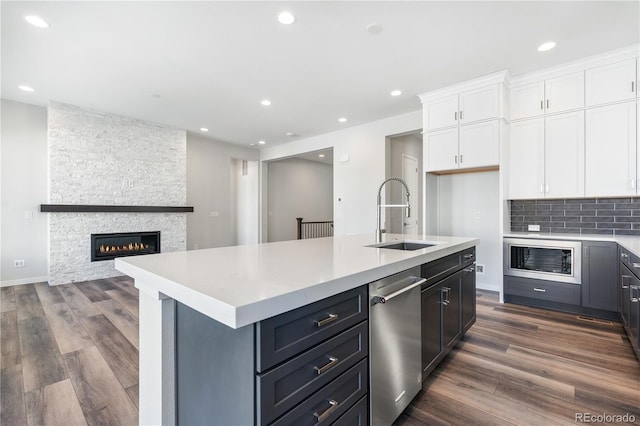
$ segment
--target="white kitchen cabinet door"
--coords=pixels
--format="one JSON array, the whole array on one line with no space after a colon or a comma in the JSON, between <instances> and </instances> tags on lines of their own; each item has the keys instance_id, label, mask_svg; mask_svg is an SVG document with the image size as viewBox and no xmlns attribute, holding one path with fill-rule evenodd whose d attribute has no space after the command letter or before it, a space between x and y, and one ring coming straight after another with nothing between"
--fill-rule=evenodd
<instances>
[{"instance_id":1,"label":"white kitchen cabinet door","mask_svg":"<svg viewBox=\"0 0 640 426\"><path fill-rule=\"evenodd\" d=\"M586 197L601 196L627 196L636 194L636 163L637 159L636 136L636 101L589 109L586 111L585 156L585 193Z\"/></svg>"},{"instance_id":2,"label":"white kitchen cabinet door","mask_svg":"<svg viewBox=\"0 0 640 426\"><path fill-rule=\"evenodd\" d=\"M510 118L513 120L538 116L544 114L544 101L545 97L544 88L544 81L537 82L517 87L512 87L510 91Z\"/></svg>"},{"instance_id":3,"label":"white kitchen cabinet door","mask_svg":"<svg viewBox=\"0 0 640 426\"><path fill-rule=\"evenodd\" d=\"M585 151L584 128L584 111L575 112L545 117L545 196L552 198L584 197L584 155Z\"/></svg>"},{"instance_id":4,"label":"white kitchen cabinet door","mask_svg":"<svg viewBox=\"0 0 640 426\"><path fill-rule=\"evenodd\" d=\"M510 131L508 173L508 199L529 199L542 198L544 194L544 117L512 123L511 122Z\"/></svg>"},{"instance_id":5,"label":"white kitchen cabinet door","mask_svg":"<svg viewBox=\"0 0 640 426\"><path fill-rule=\"evenodd\" d=\"M459 94L459 120L460 124L469 123L489 119L498 118L499 112L499 84L489 86L464 92Z\"/></svg>"},{"instance_id":6,"label":"white kitchen cabinet door","mask_svg":"<svg viewBox=\"0 0 640 426\"><path fill-rule=\"evenodd\" d=\"M428 131L436 129L444 128L458 125L458 95L453 95L444 98L428 102L423 105L423 124Z\"/></svg>"},{"instance_id":7,"label":"white kitchen cabinet door","mask_svg":"<svg viewBox=\"0 0 640 426\"><path fill-rule=\"evenodd\" d=\"M636 58L624 61L602 66L587 70L585 74L586 90L586 106L592 106L610 102L621 101L635 98L637 96L636 75Z\"/></svg>"},{"instance_id":8,"label":"white kitchen cabinet door","mask_svg":"<svg viewBox=\"0 0 640 426\"><path fill-rule=\"evenodd\" d=\"M458 127L427 133L424 134L426 149L426 172L451 170L458 168Z\"/></svg>"},{"instance_id":9,"label":"white kitchen cabinet door","mask_svg":"<svg viewBox=\"0 0 640 426\"><path fill-rule=\"evenodd\" d=\"M499 120L492 120L490 121L467 125L459 127L459 156L458 161L460 169L467 168L475 168L480 167L495 166L499 164Z\"/></svg>"},{"instance_id":10,"label":"white kitchen cabinet door","mask_svg":"<svg viewBox=\"0 0 640 426\"><path fill-rule=\"evenodd\" d=\"M584 107L584 72L580 72L574 73L551 79L545 80L545 110L547 114L560 112Z\"/></svg>"}]
</instances>

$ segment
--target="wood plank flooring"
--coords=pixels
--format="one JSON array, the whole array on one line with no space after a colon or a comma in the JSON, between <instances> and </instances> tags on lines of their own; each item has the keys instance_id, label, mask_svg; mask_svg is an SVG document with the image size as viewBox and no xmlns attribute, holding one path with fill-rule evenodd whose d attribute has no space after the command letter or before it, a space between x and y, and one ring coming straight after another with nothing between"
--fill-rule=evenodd
<instances>
[{"instance_id":1,"label":"wood plank flooring","mask_svg":"<svg viewBox=\"0 0 640 426\"><path fill-rule=\"evenodd\" d=\"M507 304L499 305L496 294L479 291L477 299L477 321L463 340L430 376L421 392L396 422L396 426L431 425L551 425L575 424L575 413L610 414L630 414L635 416L635 424L640 424L640 366L619 323L582 320L573 315ZM137 290L129 278L114 278L54 287L42 283L0 289L0 425L136 425L138 420L138 317Z\"/></svg>"},{"instance_id":2,"label":"wood plank flooring","mask_svg":"<svg viewBox=\"0 0 640 426\"><path fill-rule=\"evenodd\" d=\"M431 425L561 425L576 424L576 413L619 415L628 414L635 417L633 424L640 424L640 365L620 324L615 322L581 319L574 315L509 304L499 305L496 293L479 291L477 296L477 321L464 338L427 379L425 386L395 423L396 426Z\"/></svg>"},{"instance_id":3,"label":"wood plank flooring","mask_svg":"<svg viewBox=\"0 0 640 426\"><path fill-rule=\"evenodd\" d=\"M41 283L2 288L0 294L0 426L36 425L58 426L85 425L137 425L138 418L138 294L131 279L121 277L57 286ZM127 306L120 303L123 299Z\"/></svg>"}]
</instances>

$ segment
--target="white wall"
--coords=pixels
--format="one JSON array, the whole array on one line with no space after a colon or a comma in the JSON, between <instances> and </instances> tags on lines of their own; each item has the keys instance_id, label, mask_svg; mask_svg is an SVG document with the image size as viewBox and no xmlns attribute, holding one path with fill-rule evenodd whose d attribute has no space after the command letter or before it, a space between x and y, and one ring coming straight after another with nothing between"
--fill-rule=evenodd
<instances>
[{"instance_id":1,"label":"white wall","mask_svg":"<svg viewBox=\"0 0 640 426\"><path fill-rule=\"evenodd\" d=\"M327 164L300 159L294 158L271 162L268 166L268 242L291 240L297 239L297 226L296 218L301 217L306 221L327 221L333 219L333 167Z\"/></svg>"},{"instance_id":2,"label":"white wall","mask_svg":"<svg viewBox=\"0 0 640 426\"><path fill-rule=\"evenodd\" d=\"M1 249L0 276L1 286L13 285L47 280L48 275L47 252L47 215L39 212L39 205L47 202L47 112L45 108L10 101L2 99L1 104L1 169L0 174L1 192L0 243ZM22 259L26 262L24 268L13 268L16 259Z\"/></svg>"},{"instance_id":3,"label":"white wall","mask_svg":"<svg viewBox=\"0 0 640 426\"><path fill-rule=\"evenodd\" d=\"M497 291L501 290L502 263L501 256L502 244L501 231L503 226L499 210L501 204L499 190L499 171L455 174L438 176L438 197L437 201L438 211L438 232L443 235L476 237L480 239L476 255L477 263L485 265L485 275L477 274L477 288Z\"/></svg>"},{"instance_id":4,"label":"white wall","mask_svg":"<svg viewBox=\"0 0 640 426\"><path fill-rule=\"evenodd\" d=\"M288 157L307 152L333 147L334 161L334 231L335 235L374 233L376 226L376 200L377 188L385 178L385 148L387 136L422 129L422 114L420 110L403 114L329 133L261 150L260 160L265 161Z\"/></svg>"},{"instance_id":5,"label":"white wall","mask_svg":"<svg viewBox=\"0 0 640 426\"><path fill-rule=\"evenodd\" d=\"M187 204L195 207L193 213L187 215L187 249L199 249L235 245L237 240L234 220L232 214L235 203L235 197L231 194L232 182L232 159L243 159L257 161L260 155L257 150L240 146L217 141L195 134L187 133Z\"/></svg>"},{"instance_id":6,"label":"white wall","mask_svg":"<svg viewBox=\"0 0 640 426\"><path fill-rule=\"evenodd\" d=\"M247 161L247 174L242 176L242 164L243 160L236 159L232 159L231 195L233 200L231 216L235 232L234 239L236 245L257 244L259 239L258 235L259 225L259 172L258 161Z\"/></svg>"}]
</instances>

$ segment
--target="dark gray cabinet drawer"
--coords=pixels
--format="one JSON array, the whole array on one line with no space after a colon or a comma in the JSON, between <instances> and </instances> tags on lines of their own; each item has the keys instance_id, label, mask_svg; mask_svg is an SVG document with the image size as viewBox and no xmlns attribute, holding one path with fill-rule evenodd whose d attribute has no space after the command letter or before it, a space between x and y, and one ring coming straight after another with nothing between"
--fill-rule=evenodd
<instances>
[{"instance_id":1,"label":"dark gray cabinet drawer","mask_svg":"<svg viewBox=\"0 0 640 426\"><path fill-rule=\"evenodd\" d=\"M313 425L329 425L341 416L368 392L368 361L364 359L333 381L308 398L272 424L277 426L292 425L300 426Z\"/></svg>"},{"instance_id":2,"label":"dark gray cabinet drawer","mask_svg":"<svg viewBox=\"0 0 640 426\"><path fill-rule=\"evenodd\" d=\"M349 368L367 356L368 350L368 323L366 321L332 338L268 372L256 377L258 424L264 425L277 418L334 379Z\"/></svg>"},{"instance_id":3,"label":"dark gray cabinet drawer","mask_svg":"<svg viewBox=\"0 0 640 426\"><path fill-rule=\"evenodd\" d=\"M260 322L256 326L256 368L258 372L262 372L283 361L292 357L318 343L323 341L368 318L367 287L363 286L348 291Z\"/></svg>"},{"instance_id":4,"label":"dark gray cabinet drawer","mask_svg":"<svg viewBox=\"0 0 640 426\"><path fill-rule=\"evenodd\" d=\"M504 276L504 291L506 295L520 296L549 301L569 304L580 305L581 296L580 291L580 285L516 277Z\"/></svg>"},{"instance_id":5,"label":"dark gray cabinet drawer","mask_svg":"<svg viewBox=\"0 0 640 426\"><path fill-rule=\"evenodd\" d=\"M421 271L421 276L427 280L422 286L422 290L439 281L464 266L471 265L475 260L475 247L473 247L436 260L422 266Z\"/></svg>"},{"instance_id":6,"label":"dark gray cabinet drawer","mask_svg":"<svg viewBox=\"0 0 640 426\"><path fill-rule=\"evenodd\" d=\"M369 422L368 409L368 398L365 396L352 407L342 416L332 425L334 426L368 426Z\"/></svg>"},{"instance_id":7,"label":"dark gray cabinet drawer","mask_svg":"<svg viewBox=\"0 0 640 426\"><path fill-rule=\"evenodd\" d=\"M624 264L638 277L640 277L640 258L637 256L631 253L627 250L621 246L619 246L620 261Z\"/></svg>"}]
</instances>

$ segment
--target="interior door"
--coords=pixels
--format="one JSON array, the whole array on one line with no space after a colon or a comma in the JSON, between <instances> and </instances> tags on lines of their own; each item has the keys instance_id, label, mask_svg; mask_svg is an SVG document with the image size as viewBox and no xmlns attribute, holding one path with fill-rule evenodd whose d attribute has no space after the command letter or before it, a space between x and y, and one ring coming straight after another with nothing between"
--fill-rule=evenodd
<instances>
[{"instance_id":1,"label":"interior door","mask_svg":"<svg viewBox=\"0 0 640 426\"><path fill-rule=\"evenodd\" d=\"M418 160L403 153L402 164L402 177L408 186L410 194L410 203L411 207L410 212L410 217L403 217L403 234L418 234L418 210L419 202L418 179Z\"/></svg>"}]
</instances>

